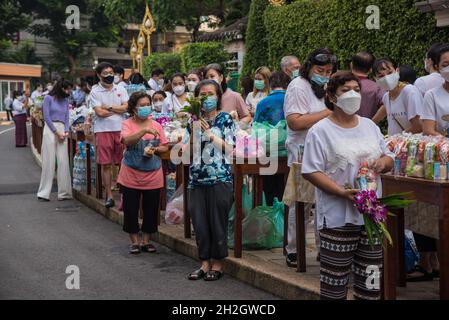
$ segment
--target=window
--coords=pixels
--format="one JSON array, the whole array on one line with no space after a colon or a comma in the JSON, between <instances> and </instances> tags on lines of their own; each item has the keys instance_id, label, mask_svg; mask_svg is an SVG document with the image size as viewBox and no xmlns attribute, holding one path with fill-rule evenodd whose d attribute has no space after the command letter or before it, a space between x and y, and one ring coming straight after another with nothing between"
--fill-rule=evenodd
<instances>
[{"instance_id":1,"label":"window","mask_svg":"<svg viewBox=\"0 0 449 320\"><path fill-rule=\"evenodd\" d=\"M11 97L13 91L17 90L19 91L23 91L25 86L24 81L16 81L0 80L0 111L5 111L4 101L7 96Z\"/></svg>"}]
</instances>

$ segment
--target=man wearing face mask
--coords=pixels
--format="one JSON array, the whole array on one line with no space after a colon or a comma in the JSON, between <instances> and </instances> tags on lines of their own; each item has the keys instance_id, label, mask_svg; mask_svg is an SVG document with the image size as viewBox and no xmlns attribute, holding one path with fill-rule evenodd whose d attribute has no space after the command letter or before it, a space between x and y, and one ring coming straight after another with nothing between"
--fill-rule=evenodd
<instances>
[{"instance_id":1,"label":"man wearing face mask","mask_svg":"<svg viewBox=\"0 0 449 320\"><path fill-rule=\"evenodd\" d=\"M371 246L367 244L367 236L364 230L364 218L354 206L354 195L359 191L355 189L355 182L359 169L364 162L378 174L389 172L393 166L394 154L389 151L379 128L369 119L355 115L361 106L360 80L351 72L338 72L332 76L326 90L327 94L326 104L332 111L330 116L320 121L310 129L306 138L302 169L302 175L316 187L316 205L317 227L320 232L321 243L320 252L320 299L342 300L347 298L348 284L352 266L354 271L354 297L363 300L380 300L380 289L366 286L368 274L356 270L365 270L367 265L382 267L382 246L379 241ZM378 187L377 192L378 198L382 196L380 175L377 179ZM352 189L347 189L344 185L351 185Z\"/></svg>"},{"instance_id":2,"label":"man wearing face mask","mask_svg":"<svg viewBox=\"0 0 449 320\"><path fill-rule=\"evenodd\" d=\"M302 67L301 72L301 76L291 81L287 90L284 103L284 112L288 127L288 136L286 142L286 148L288 152L288 163L290 167L294 163L299 162L300 152L300 145L304 145L308 131L314 124L330 115L331 111L327 109L324 101L325 93L325 87L331 75L337 71L337 60L330 50L325 48L320 48L312 52ZM286 248L287 253L286 262L289 267L297 267L296 240L296 209L294 205L289 207L288 230L288 244ZM311 205L306 207L306 217L310 213ZM316 234L317 243L319 238Z\"/></svg>"},{"instance_id":3,"label":"man wearing face mask","mask_svg":"<svg viewBox=\"0 0 449 320\"><path fill-rule=\"evenodd\" d=\"M300 70L301 66L300 62L298 58L294 56L286 56L281 59L281 70L289 76L292 80L300 76Z\"/></svg>"},{"instance_id":4,"label":"man wearing face mask","mask_svg":"<svg viewBox=\"0 0 449 320\"><path fill-rule=\"evenodd\" d=\"M147 82L150 87L154 92L158 91L163 90L164 84L164 71L161 69L157 68L152 71L151 79Z\"/></svg>"},{"instance_id":5,"label":"man wearing face mask","mask_svg":"<svg viewBox=\"0 0 449 320\"><path fill-rule=\"evenodd\" d=\"M388 124L388 135L393 135L404 132L418 133L422 131L420 120L420 116L422 112L423 99L421 94L417 88L413 85L408 85L399 81L400 77L399 70L394 62L388 58L382 58L376 60L373 66L373 70L377 84L387 92L383 98L383 102L387 116Z\"/></svg>"},{"instance_id":6,"label":"man wearing face mask","mask_svg":"<svg viewBox=\"0 0 449 320\"><path fill-rule=\"evenodd\" d=\"M120 134L122 127L122 123L124 119L124 115L127 111L128 93L124 87L114 84L114 71L112 65L106 62L102 62L95 69L97 77L100 79L99 83L93 87L89 98L91 105L95 110L94 131L96 142L96 157L97 163L101 165L102 173L102 179L106 194L106 198L105 207L110 208L115 205L112 193L112 165L120 165L123 154L123 146L120 139Z\"/></svg>"},{"instance_id":7,"label":"man wearing face mask","mask_svg":"<svg viewBox=\"0 0 449 320\"><path fill-rule=\"evenodd\" d=\"M416 86L423 96L429 91L440 86L445 82L443 78L436 67L437 63L436 62L436 55L438 54L439 48L444 44L438 43L433 45L426 54L424 61L424 65L425 71L429 74L419 78L415 81L414 85Z\"/></svg>"}]
</instances>

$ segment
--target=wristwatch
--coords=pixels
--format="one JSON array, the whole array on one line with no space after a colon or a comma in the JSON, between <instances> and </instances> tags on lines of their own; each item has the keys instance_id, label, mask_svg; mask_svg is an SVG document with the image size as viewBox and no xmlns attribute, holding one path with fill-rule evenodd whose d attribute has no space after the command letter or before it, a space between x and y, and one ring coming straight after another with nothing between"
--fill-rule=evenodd
<instances>
[{"instance_id":1,"label":"wristwatch","mask_svg":"<svg viewBox=\"0 0 449 320\"><path fill-rule=\"evenodd\" d=\"M112 112L113 111L113 107L111 106L109 106L107 110L110 112Z\"/></svg>"}]
</instances>

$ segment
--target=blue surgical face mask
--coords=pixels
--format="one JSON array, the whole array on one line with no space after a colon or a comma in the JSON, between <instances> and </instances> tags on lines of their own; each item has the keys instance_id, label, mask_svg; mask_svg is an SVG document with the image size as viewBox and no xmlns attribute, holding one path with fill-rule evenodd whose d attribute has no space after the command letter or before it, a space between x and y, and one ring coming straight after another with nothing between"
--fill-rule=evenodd
<instances>
[{"instance_id":1,"label":"blue surgical face mask","mask_svg":"<svg viewBox=\"0 0 449 320\"><path fill-rule=\"evenodd\" d=\"M320 86L324 86L325 85L329 82L329 78L328 77L324 77L320 75L316 74L313 74L311 81Z\"/></svg>"},{"instance_id":2,"label":"blue surgical face mask","mask_svg":"<svg viewBox=\"0 0 449 320\"><path fill-rule=\"evenodd\" d=\"M213 96L209 96L204 102L203 105L203 109L205 112L209 112L214 110L217 109L218 101L217 97Z\"/></svg>"},{"instance_id":3,"label":"blue surgical face mask","mask_svg":"<svg viewBox=\"0 0 449 320\"><path fill-rule=\"evenodd\" d=\"M254 80L254 85L257 90L263 90L265 87L265 82L262 80Z\"/></svg>"},{"instance_id":4,"label":"blue surgical face mask","mask_svg":"<svg viewBox=\"0 0 449 320\"><path fill-rule=\"evenodd\" d=\"M150 106L142 106L137 108L137 116L142 119L144 119L148 118L152 111L152 107Z\"/></svg>"},{"instance_id":5,"label":"blue surgical face mask","mask_svg":"<svg viewBox=\"0 0 449 320\"><path fill-rule=\"evenodd\" d=\"M295 70L293 70L292 73L292 79L294 79L298 77L299 77L300 73L299 69Z\"/></svg>"}]
</instances>

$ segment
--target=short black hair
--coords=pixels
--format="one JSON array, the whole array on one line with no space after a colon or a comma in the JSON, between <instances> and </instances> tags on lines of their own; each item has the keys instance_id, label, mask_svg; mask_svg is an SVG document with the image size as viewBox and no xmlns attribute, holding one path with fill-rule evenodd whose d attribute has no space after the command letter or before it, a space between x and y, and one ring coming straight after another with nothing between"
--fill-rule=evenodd
<instances>
[{"instance_id":1,"label":"short black hair","mask_svg":"<svg viewBox=\"0 0 449 320\"><path fill-rule=\"evenodd\" d=\"M435 65L438 66L440 64L442 55L448 52L449 52L449 44L444 44L439 47L436 56Z\"/></svg>"},{"instance_id":2,"label":"short black hair","mask_svg":"<svg viewBox=\"0 0 449 320\"><path fill-rule=\"evenodd\" d=\"M400 73L400 81L405 82L410 84L414 84L417 78L417 74L415 70L410 66L408 65L404 65L399 67Z\"/></svg>"},{"instance_id":3,"label":"short black hair","mask_svg":"<svg viewBox=\"0 0 449 320\"><path fill-rule=\"evenodd\" d=\"M276 72L272 73L269 79L270 87L272 89L278 88L282 88L287 89L288 86L291 80L290 76L285 73L286 72L280 71L278 72Z\"/></svg>"},{"instance_id":4,"label":"short black hair","mask_svg":"<svg viewBox=\"0 0 449 320\"><path fill-rule=\"evenodd\" d=\"M150 102L151 105L152 101L152 100L150 96L145 92L138 91L140 92L134 92L130 97L128 101L128 112L131 116L135 115L135 109L136 111L138 101L143 98L148 98Z\"/></svg>"},{"instance_id":5,"label":"short black hair","mask_svg":"<svg viewBox=\"0 0 449 320\"><path fill-rule=\"evenodd\" d=\"M154 96L158 94L164 96L162 97L167 98L167 93L166 95L165 91L161 90L159 91L157 91L153 93L152 97L154 100Z\"/></svg>"},{"instance_id":6,"label":"short black hair","mask_svg":"<svg viewBox=\"0 0 449 320\"><path fill-rule=\"evenodd\" d=\"M339 71L332 75L327 85L326 90L326 94L325 103L328 109L334 110L334 103L330 99L331 97L335 97L339 87L344 86L347 82L352 81L356 81L361 89L361 82L359 78L349 71Z\"/></svg>"},{"instance_id":7,"label":"short black hair","mask_svg":"<svg viewBox=\"0 0 449 320\"><path fill-rule=\"evenodd\" d=\"M132 73L128 79L129 83L132 84L144 84L146 82L144 78L141 73L135 72L133 73Z\"/></svg>"},{"instance_id":8,"label":"short black hair","mask_svg":"<svg viewBox=\"0 0 449 320\"><path fill-rule=\"evenodd\" d=\"M107 62L102 62L100 63L96 66L95 71L97 74L101 74L101 73L104 69L111 68L113 69L113 65L111 63Z\"/></svg>"},{"instance_id":9,"label":"short black hair","mask_svg":"<svg viewBox=\"0 0 449 320\"><path fill-rule=\"evenodd\" d=\"M373 70L374 74L378 74L387 66L391 66L396 69L397 67L397 63L392 59L387 57L383 57L383 58L376 59L373 65Z\"/></svg>"},{"instance_id":10,"label":"short black hair","mask_svg":"<svg viewBox=\"0 0 449 320\"><path fill-rule=\"evenodd\" d=\"M114 73L117 74L124 75L125 71L124 68L118 65L117 65L113 67Z\"/></svg>"},{"instance_id":11,"label":"short black hair","mask_svg":"<svg viewBox=\"0 0 449 320\"><path fill-rule=\"evenodd\" d=\"M165 74L164 70L160 68L155 68L157 69L153 69L151 74L152 78L154 76L160 76L161 74Z\"/></svg>"},{"instance_id":12,"label":"short black hair","mask_svg":"<svg viewBox=\"0 0 449 320\"><path fill-rule=\"evenodd\" d=\"M437 64L436 62L439 48L445 44L441 43L436 43L432 45L426 53L425 59L431 59L434 66Z\"/></svg>"},{"instance_id":13,"label":"short black hair","mask_svg":"<svg viewBox=\"0 0 449 320\"><path fill-rule=\"evenodd\" d=\"M364 51L363 51L356 54L352 57L352 66L355 71L363 72L364 73L368 73L372 69L375 59L375 58L371 53Z\"/></svg>"},{"instance_id":14,"label":"short black hair","mask_svg":"<svg viewBox=\"0 0 449 320\"><path fill-rule=\"evenodd\" d=\"M23 94L22 91L16 90L15 89L12 93L12 98L15 99L17 97L21 96Z\"/></svg>"}]
</instances>

